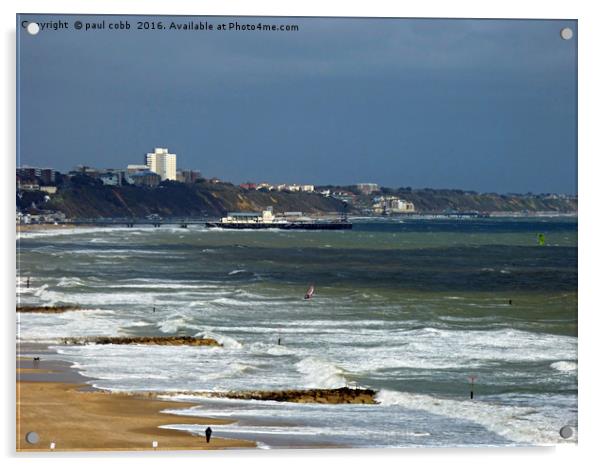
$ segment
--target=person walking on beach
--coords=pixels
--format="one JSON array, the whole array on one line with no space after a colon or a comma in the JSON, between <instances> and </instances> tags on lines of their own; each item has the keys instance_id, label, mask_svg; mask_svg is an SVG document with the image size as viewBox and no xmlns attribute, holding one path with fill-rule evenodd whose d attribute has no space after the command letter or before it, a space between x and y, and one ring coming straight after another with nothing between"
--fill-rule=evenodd
<instances>
[{"instance_id":1,"label":"person walking on beach","mask_svg":"<svg viewBox=\"0 0 602 466\"><path fill-rule=\"evenodd\" d=\"M210 442L211 434L212 436L212 431L211 427L207 427L206 431L205 429L206 442L208 443Z\"/></svg>"}]
</instances>

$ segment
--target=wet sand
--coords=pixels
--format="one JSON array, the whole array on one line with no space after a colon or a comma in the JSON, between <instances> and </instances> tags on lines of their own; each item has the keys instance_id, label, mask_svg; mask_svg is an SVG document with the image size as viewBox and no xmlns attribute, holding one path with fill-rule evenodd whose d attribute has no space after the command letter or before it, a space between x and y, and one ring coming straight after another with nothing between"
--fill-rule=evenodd
<instances>
[{"instance_id":1,"label":"wet sand","mask_svg":"<svg viewBox=\"0 0 602 466\"><path fill-rule=\"evenodd\" d=\"M34 362L31 357L18 357L17 362L17 451L49 451L51 442L56 443L56 451L108 450L153 450L152 441L158 441L158 450L191 450L237 448L253 448L257 445L251 441L219 438L219 425L228 424L231 420L179 416L161 413L162 410L194 406L186 403L161 401L153 398L96 391L83 382L88 380L71 369L67 363L46 358L52 355L48 353L43 353L39 362ZM204 437L194 436L186 432L159 428L160 425L188 423L212 427L213 435L208 445ZM37 444L29 444L25 439L27 432L36 432L40 438Z\"/></svg>"}]
</instances>

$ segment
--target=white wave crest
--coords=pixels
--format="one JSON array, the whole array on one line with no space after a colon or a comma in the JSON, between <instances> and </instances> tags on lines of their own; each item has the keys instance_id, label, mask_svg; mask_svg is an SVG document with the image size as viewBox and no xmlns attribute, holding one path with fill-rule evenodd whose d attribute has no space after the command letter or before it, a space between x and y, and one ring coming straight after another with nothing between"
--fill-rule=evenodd
<instances>
[{"instance_id":1,"label":"white wave crest","mask_svg":"<svg viewBox=\"0 0 602 466\"><path fill-rule=\"evenodd\" d=\"M62 277L57 284L57 286L62 287L72 287L81 286L85 283L79 279L74 277Z\"/></svg>"},{"instance_id":2,"label":"white wave crest","mask_svg":"<svg viewBox=\"0 0 602 466\"><path fill-rule=\"evenodd\" d=\"M573 372L577 371L578 366L577 363L568 361L559 361L551 364L550 367L559 371L564 372Z\"/></svg>"},{"instance_id":3,"label":"white wave crest","mask_svg":"<svg viewBox=\"0 0 602 466\"><path fill-rule=\"evenodd\" d=\"M199 375L199 378L205 381L208 380L226 380L237 377L240 377L253 371L255 368L254 366L235 362L228 365L228 366L225 370L221 370L217 372L210 372Z\"/></svg>"},{"instance_id":4,"label":"white wave crest","mask_svg":"<svg viewBox=\"0 0 602 466\"><path fill-rule=\"evenodd\" d=\"M304 376L306 388L338 388L346 385L346 381L342 369L327 361L314 357L309 357L302 360L296 364L297 370Z\"/></svg>"},{"instance_id":5,"label":"white wave crest","mask_svg":"<svg viewBox=\"0 0 602 466\"><path fill-rule=\"evenodd\" d=\"M164 333L174 333L180 330L195 329L199 328L193 324L193 319L189 317L180 315L174 315L176 316L171 316L167 319L163 321L158 324L160 330Z\"/></svg>"},{"instance_id":6,"label":"white wave crest","mask_svg":"<svg viewBox=\"0 0 602 466\"><path fill-rule=\"evenodd\" d=\"M223 297L213 300L214 305L215 304L230 306L244 306L248 304L247 302L240 301L235 299Z\"/></svg>"},{"instance_id":7,"label":"white wave crest","mask_svg":"<svg viewBox=\"0 0 602 466\"><path fill-rule=\"evenodd\" d=\"M285 356L297 354L292 350L283 345L269 344L264 343L260 342L256 342L249 345L249 347L253 353L268 354L274 356Z\"/></svg>"},{"instance_id":8,"label":"white wave crest","mask_svg":"<svg viewBox=\"0 0 602 466\"><path fill-rule=\"evenodd\" d=\"M58 302L62 301L65 296L64 294L50 290L48 284L44 284L39 287L32 290L32 294L46 305L54 305Z\"/></svg>"},{"instance_id":9,"label":"white wave crest","mask_svg":"<svg viewBox=\"0 0 602 466\"><path fill-rule=\"evenodd\" d=\"M209 330L205 330L207 331L200 332L195 335L195 337L212 338L216 340L219 343L225 348L231 349L235 349L242 348L243 345L235 339L231 337L213 332Z\"/></svg>"},{"instance_id":10,"label":"white wave crest","mask_svg":"<svg viewBox=\"0 0 602 466\"><path fill-rule=\"evenodd\" d=\"M17 240L22 239L29 239L52 236L77 235L96 233L101 232L104 234L123 230L129 233L134 232L130 229L128 229L125 227L96 227L74 228L67 227L60 229L56 229L40 230L28 232L17 232Z\"/></svg>"}]
</instances>

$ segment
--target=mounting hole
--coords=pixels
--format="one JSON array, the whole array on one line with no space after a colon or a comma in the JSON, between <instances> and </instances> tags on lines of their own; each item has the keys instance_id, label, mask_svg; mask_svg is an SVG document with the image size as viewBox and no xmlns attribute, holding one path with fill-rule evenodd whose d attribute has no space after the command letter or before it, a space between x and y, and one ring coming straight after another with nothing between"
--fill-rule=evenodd
<instances>
[{"instance_id":1,"label":"mounting hole","mask_svg":"<svg viewBox=\"0 0 602 466\"><path fill-rule=\"evenodd\" d=\"M560 430L560 436L564 439L569 439L573 434L573 430L570 426L566 425L568 426L563 426Z\"/></svg>"},{"instance_id":2,"label":"mounting hole","mask_svg":"<svg viewBox=\"0 0 602 466\"><path fill-rule=\"evenodd\" d=\"M36 35L39 33L40 29L39 25L38 24L34 22L29 22L31 23L28 23L26 28L27 32L31 35Z\"/></svg>"},{"instance_id":3,"label":"mounting hole","mask_svg":"<svg viewBox=\"0 0 602 466\"><path fill-rule=\"evenodd\" d=\"M30 444L34 444L38 443L39 439L39 435L35 432L31 431L32 432L28 432L25 437L26 441Z\"/></svg>"},{"instance_id":4,"label":"mounting hole","mask_svg":"<svg viewBox=\"0 0 602 466\"><path fill-rule=\"evenodd\" d=\"M571 28L567 27L566 27L562 29L561 28L560 34L561 38L565 40L569 40L572 39L573 35L573 31Z\"/></svg>"}]
</instances>

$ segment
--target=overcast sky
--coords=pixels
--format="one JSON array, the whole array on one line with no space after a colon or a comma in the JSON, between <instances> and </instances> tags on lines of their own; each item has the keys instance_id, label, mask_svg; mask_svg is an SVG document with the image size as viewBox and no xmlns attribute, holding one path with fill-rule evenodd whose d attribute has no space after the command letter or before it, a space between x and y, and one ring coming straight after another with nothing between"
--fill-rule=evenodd
<instances>
[{"instance_id":1,"label":"overcast sky","mask_svg":"<svg viewBox=\"0 0 602 466\"><path fill-rule=\"evenodd\" d=\"M235 182L253 181L326 184L375 182L385 186L442 187L491 192L577 192L576 97L577 23L573 21L239 18L240 23L298 24L299 32L169 31L136 31L137 20L187 23L192 17L106 17L108 22L130 21L130 31L85 31L73 29L74 21L101 21L100 17L24 15L19 20L51 21L60 19L69 21L69 30L44 30L32 37L18 24L19 165L49 166L66 172L79 163L103 168L143 163L144 154L162 146L178 156L178 168L197 168L205 175ZM560 29L570 26L576 34L569 42L560 37ZM204 18L214 25L232 22L234 18Z\"/></svg>"}]
</instances>

